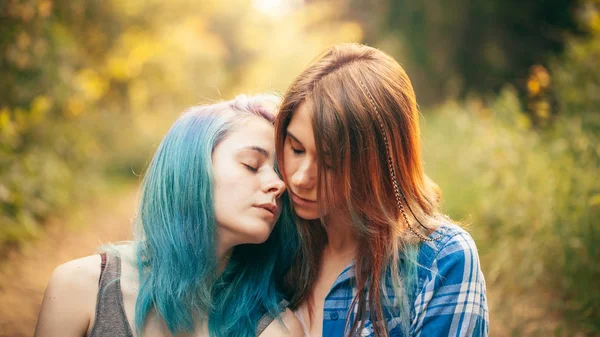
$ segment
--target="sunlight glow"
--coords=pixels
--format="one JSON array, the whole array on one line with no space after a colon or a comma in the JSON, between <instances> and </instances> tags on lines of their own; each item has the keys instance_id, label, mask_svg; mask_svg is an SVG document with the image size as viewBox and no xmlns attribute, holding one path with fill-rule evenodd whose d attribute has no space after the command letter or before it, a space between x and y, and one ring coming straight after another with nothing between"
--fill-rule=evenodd
<instances>
[{"instance_id":1,"label":"sunlight glow","mask_svg":"<svg viewBox=\"0 0 600 337\"><path fill-rule=\"evenodd\" d=\"M281 16L289 13L295 9L299 8L304 4L304 0L252 0L253 7L258 11L264 14L272 16Z\"/></svg>"}]
</instances>

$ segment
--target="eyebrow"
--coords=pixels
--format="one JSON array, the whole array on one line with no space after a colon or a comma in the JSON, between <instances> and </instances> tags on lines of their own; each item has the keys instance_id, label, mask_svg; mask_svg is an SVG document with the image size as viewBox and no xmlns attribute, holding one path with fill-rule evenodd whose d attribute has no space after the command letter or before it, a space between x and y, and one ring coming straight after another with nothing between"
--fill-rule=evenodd
<instances>
[{"instance_id":1,"label":"eyebrow","mask_svg":"<svg viewBox=\"0 0 600 337\"><path fill-rule=\"evenodd\" d=\"M302 145L302 142L298 140L298 138L294 136L291 132L288 131L286 132L288 136L292 138L293 140L301 145Z\"/></svg>"},{"instance_id":2,"label":"eyebrow","mask_svg":"<svg viewBox=\"0 0 600 337\"><path fill-rule=\"evenodd\" d=\"M305 147L304 146L301 141L298 140L291 132L287 131L286 130L287 136L288 136L294 140L294 141L298 143L303 147ZM331 152L326 152L328 153L324 153L325 158L326 157L330 157L332 156Z\"/></svg>"},{"instance_id":3,"label":"eyebrow","mask_svg":"<svg viewBox=\"0 0 600 337\"><path fill-rule=\"evenodd\" d=\"M265 149L261 147L257 146L246 146L242 148L238 151L249 150L255 151L257 152L268 158L270 157L270 153Z\"/></svg>"}]
</instances>

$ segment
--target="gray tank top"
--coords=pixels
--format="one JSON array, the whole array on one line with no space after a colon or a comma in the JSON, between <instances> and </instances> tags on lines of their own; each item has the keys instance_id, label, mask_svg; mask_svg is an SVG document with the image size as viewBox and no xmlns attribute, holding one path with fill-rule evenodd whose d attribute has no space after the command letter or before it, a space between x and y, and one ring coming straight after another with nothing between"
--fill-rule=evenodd
<instances>
[{"instance_id":1,"label":"gray tank top","mask_svg":"<svg viewBox=\"0 0 600 337\"><path fill-rule=\"evenodd\" d=\"M95 314L95 320L89 337L134 337L124 309L120 282L121 270L121 263L119 255L102 253L102 260Z\"/></svg>"},{"instance_id":2,"label":"gray tank top","mask_svg":"<svg viewBox=\"0 0 600 337\"><path fill-rule=\"evenodd\" d=\"M102 253L101 271L98 290L94 324L89 337L134 337L129 322L125 313L120 282L121 270L121 261L119 255ZM258 322L255 336L259 336L274 319L274 318L265 313ZM279 304L279 309L282 313L286 308L289 303L283 299Z\"/></svg>"}]
</instances>

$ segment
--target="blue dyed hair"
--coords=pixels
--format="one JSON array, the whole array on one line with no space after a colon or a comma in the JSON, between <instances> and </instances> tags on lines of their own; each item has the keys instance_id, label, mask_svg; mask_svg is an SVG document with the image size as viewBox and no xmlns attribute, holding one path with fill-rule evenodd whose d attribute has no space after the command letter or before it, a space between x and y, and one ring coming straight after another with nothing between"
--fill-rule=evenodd
<instances>
[{"instance_id":1,"label":"blue dyed hair","mask_svg":"<svg viewBox=\"0 0 600 337\"><path fill-rule=\"evenodd\" d=\"M216 252L217 235L213 196L212 152L240 121L253 115L261 116L272 122L279 99L274 95L242 96L230 101L191 108L176 121L159 146L150 164L143 181L136 224L137 260L140 278L140 287L135 309L135 329L140 336L151 309L155 310L173 335L184 332L193 332L207 317L210 336L254 336L257 322L264 312L278 317L278 303L283 299L278 284L292 263L298 242L294 221L287 194L282 195L284 209L269 238L262 244L236 246L225 270L219 274Z\"/></svg>"}]
</instances>

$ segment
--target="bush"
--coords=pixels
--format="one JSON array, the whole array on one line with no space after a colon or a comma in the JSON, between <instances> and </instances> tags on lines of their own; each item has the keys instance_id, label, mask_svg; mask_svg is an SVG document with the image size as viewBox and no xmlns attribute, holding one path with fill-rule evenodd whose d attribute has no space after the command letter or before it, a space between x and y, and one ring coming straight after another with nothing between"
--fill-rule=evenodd
<instances>
[{"instance_id":1,"label":"bush","mask_svg":"<svg viewBox=\"0 0 600 337\"><path fill-rule=\"evenodd\" d=\"M586 116L571 114L560 115L553 125L544 130L532 129L530 120L520 107L516 92L508 87L488 108L480 101L473 99L464 104L449 103L425 117L424 134L426 166L433 179L438 182L444 191L445 209L452 218L467 220L478 245L488 286L494 289L494 312L512 333L545 333L566 331L600 333L600 287L596 286L600 275L600 249L600 183L599 177L600 144L598 135L586 128ZM539 319L550 321L557 315L566 319L566 325L541 325Z\"/></svg>"}]
</instances>

